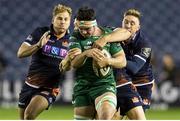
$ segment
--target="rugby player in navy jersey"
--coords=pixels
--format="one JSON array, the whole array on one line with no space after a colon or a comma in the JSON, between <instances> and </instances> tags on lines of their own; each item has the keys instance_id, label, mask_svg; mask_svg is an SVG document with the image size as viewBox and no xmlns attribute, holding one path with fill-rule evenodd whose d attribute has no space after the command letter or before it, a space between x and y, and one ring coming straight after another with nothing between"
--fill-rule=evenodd
<instances>
[{"instance_id":1,"label":"rugby player in navy jersey","mask_svg":"<svg viewBox=\"0 0 180 121\"><path fill-rule=\"evenodd\" d=\"M130 77L130 80L132 80L133 84L136 88L142 99L143 107L144 111L150 108L151 97L153 84L154 84L154 78L152 70L152 67L150 63L152 48L150 43L148 39L143 35L141 30L140 29L140 22L141 14L138 10L132 9L130 9L124 13L124 19L123 17L122 27L128 30L133 35L128 40L121 42L121 44L125 52L127 61L127 65L125 69L124 68L125 74L129 75L128 76L124 75L122 79L118 79L121 80L125 77ZM122 40L118 40L118 32L114 31L114 32L108 35L101 38L95 42L95 46L98 47L102 47L108 42L115 42L120 41ZM118 83L120 83L118 80L117 85L119 87ZM129 115L132 116L136 113ZM141 115L138 116L142 117Z\"/></svg>"},{"instance_id":2,"label":"rugby player in navy jersey","mask_svg":"<svg viewBox=\"0 0 180 121\"><path fill-rule=\"evenodd\" d=\"M20 110L20 119L35 119L43 111L49 108L49 107L55 100L60 91L59 86L59 82L62 78L62 74L59 69L59 63L64 59L68 52L69 36L68 30L70 23L72 13L72 9L70 7L63 5L59 4L54 7L53 12L52 22L51 26L43 27L39 27L34 30L26 39L22 44L17 52L17 56L20 58L32 56L28 74L19 96L19 101L18 105Z\"/></svg>"}]
</instances>

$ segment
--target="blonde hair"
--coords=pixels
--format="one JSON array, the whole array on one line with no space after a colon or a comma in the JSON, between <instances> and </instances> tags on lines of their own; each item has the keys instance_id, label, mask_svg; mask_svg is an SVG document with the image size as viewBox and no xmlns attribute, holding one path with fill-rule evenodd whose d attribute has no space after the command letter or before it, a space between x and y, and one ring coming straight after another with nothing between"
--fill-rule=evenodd
<instances>
[{"instance_id":1,"label":"blonde hair","mask_svg":"<svg viewBox=\"0 0 180 121\"><path fill-rule=\"evenodd\" d=\"M53 17L60 13L67 11L71 17L72 13L72 9L68 6L66 6L64 5L59 4L55 6L53 10Z\"/></svg>"},{"instance_id":2,"label":"blonde hair","mask_svg":"<svg viewBox=\"0 0 180 121\"><path fill-rule=\"evenodd\" d=\"M135 9L131 9L127 10L124 14L124 17L128 15L131 15L137 17L140 21L141 16L142 16L140 11L139 11Z\"/></svg>"}]
</instances>

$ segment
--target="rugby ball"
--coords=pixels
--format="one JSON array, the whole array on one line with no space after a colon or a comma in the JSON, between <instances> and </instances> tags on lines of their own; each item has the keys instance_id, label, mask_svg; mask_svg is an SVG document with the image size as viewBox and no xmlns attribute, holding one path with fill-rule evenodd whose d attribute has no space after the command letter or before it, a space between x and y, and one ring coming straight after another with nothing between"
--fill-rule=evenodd
<instances>
[{"instance_id":1,"label":"rugby ball","mask_svg":"<svg viewBox=\"0 0 180 121\"><path fill-rule=\"evenodd\" d=\"M107 67L99 68L97 65L97 63L94 59L92 63L93 70L96 75L96 76L100 77L104 77L108 75L111 70L111 67L109 66L105 66ZM111 58L111 55L107 50L103 49L102 51L105 56L109 58Z\"/></svg>"}]
</instances>

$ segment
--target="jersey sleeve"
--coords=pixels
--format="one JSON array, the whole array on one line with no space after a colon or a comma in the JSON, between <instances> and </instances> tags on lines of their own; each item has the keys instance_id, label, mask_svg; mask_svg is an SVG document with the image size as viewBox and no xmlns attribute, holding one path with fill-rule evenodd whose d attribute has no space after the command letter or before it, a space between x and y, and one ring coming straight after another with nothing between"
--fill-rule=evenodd
<instances>
[{"instance_id":1,"label":"jersey sleeve","mask_svg":"<svg viewBox=\"0 0 180 121\"><path fill-rule=\"evenodd\" d=\"M135 74L143 67L146 62L148 58L150 58L152 51L152 50L151 46L147 43L143 42L145 43L141 43L137 46L139 46L138 49L138 50L134 56L130 59L127 60L127 68L131 73Z\"/></svg>"},{"instance_id":2,"label":"jersey sleeve","mask_svg":"<svg viewBox=\"0 0 180 121\"><path fill-rule=\"evenodd\" d=\"M70 38L69 49L77 48L81 49L81 47L80 43L77 38L78 37L76 37L72 35Z\"/></svg>"},{"instance_id":3,"label":"jersey sleeve","mask_svg":"<svg viewBox=\"0 0 180 121\"><path fill-rule=\"evenodd\" d=\"M123 50L120 43L111 43L110 48L110 54L113 55L121 51L122 50Z\"/></svg>"},{"instance_id":4,"label":"jersey sleeve","mask_svg":"<svg viewBox=\"0 0 180 121\"><path fill-rule=\"evenodd\" d=\"M29 35L28 36L25 40L24 42L28 44L32 45L36 44L44 33L46 31L43 31L39 28L37 28Z\"/></svg>"}]
</instances>

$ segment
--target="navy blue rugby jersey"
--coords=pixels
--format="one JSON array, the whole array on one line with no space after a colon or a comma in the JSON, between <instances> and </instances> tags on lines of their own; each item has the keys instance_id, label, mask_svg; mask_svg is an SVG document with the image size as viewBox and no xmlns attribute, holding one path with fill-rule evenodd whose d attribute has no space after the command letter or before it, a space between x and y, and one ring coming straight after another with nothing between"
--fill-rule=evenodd
<instances>
[{"instance_id":1,"label":"navy blue rugby jersey","mask_svg":"<svg viewBox=\"0 0 180 121\"><path fill-rule=\"evenodd\" d=\"M50 88L57 87L59 83L59 81L62 76L62 75L59 70L59 64L66 55L67 55L69 42L69 38L70 36L68 32L65 35L65 36L59 39L54 35L54 33L52 25L50 26L52 27L41 27L37 28L26 38L25 42L31 45L36 44L45 32L49 31L50 29L50 38L46 44L34 54L32 56L31 62L28 73L28 77L26 81L30 84L40 87L48 87Z\"/></svg>"},{"instance_id":2,"label":"navy blue rugby jersey","mask_svg":"<svg viewBox=\"0 0 180 121\"><path fill-rule=\"evenodd\" d=\"M127 73L126 71L128 71L124 68L122 69L116 68L114 68L114 73L116 81L116 85L119 86L120 86L132 83L132 79L131 78Z\"/></svg>"},{"instance_id":3,"label":"navy blue rugby jersey","mask_svg":"<svg viewBox=\"0 0 180 121\"><path fill-rule=\"evenodd\" d=\"M143 84L148 83L152 81L153 81L154 77L153 78L152 65L150 64L152 49L152 47L149 41L142 33L141 31L138 31L135 36L129 43L124 43L122 42L121 46L122 46L126 55L127 63L126 70L127 74L131 77L134 84Z\"/></svg>"}]
</instances>

